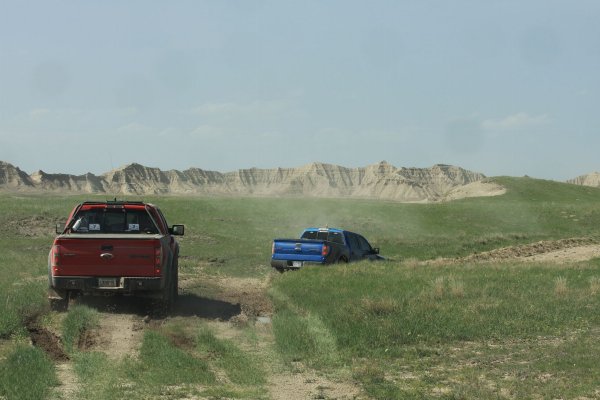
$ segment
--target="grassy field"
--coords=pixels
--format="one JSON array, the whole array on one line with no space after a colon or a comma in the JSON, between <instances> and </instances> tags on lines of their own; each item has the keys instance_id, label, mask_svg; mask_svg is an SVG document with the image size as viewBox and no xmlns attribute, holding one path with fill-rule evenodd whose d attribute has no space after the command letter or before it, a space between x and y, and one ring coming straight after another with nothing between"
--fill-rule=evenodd
<instances>
[{"instance_id":1,"label":"grassy field","mask_svg":"<svg viewBox=\"0 0 600 400\"><path fill-rule=\"evenodd\" d=\"M374 398L432 398L438 394L445 398L580 398L596 398L599 394L597 354L600 349L600 293L598 289L600 262L596 261L575 265L555 267L533 264L452 265L441 268L387 263L379 265L360 264L330 270L316 269L282 277L272 290L276 305L274 328L279 349L290 360L302 360L324 370L336 370L346 365Z\"/></svg>"},{"instance_id":2,"label":"grassy field","mask_svg":"<svg viewBox=\"0 0 600 400\"><path fill-rule=\"evenodd\" d=\"M94 399L147 398L269 398L273 374L297 370L299 365L335 380L346 380L360 388L362 398L394 399L417 398L600 398L600 367L593 356L600 351L600 260L564 264L526 263L514 260L498 263L441 262L426 264L419 260L453 259L502 247L567 238L600 238L600 190L527 178L493 178L508 189L507 195L432 204L405 204L365 200L147 197L142 200L159 204L170 224L185 223L187 233L181 240L181 273L186 276L245 279L270 282L267 289L275 309L269 333L249 322L240 326L234 335L225 335L201 317L175 317L143 330L137 356L114 361L102 353L77 349L78 334L97 326L99 316L95 310L78 306L63 314L50 312L46 303L47 257L56 222L62 222L76 203L91 197L0 194L0 344L0 398L64 398L55 390L58 380L56 366L42 350L28 346L28 325L33 319L59 332L80 386L79 397ZM304 227L326 225L361 232L389 261L304 269L298 273L274 274L269 267L271 240L276 237L297 237ZM219 293L219 288L200 282L188 292L206 297ZM40 371L33 376L23 377L30 370Z\"/></svg>"}]
</instances>

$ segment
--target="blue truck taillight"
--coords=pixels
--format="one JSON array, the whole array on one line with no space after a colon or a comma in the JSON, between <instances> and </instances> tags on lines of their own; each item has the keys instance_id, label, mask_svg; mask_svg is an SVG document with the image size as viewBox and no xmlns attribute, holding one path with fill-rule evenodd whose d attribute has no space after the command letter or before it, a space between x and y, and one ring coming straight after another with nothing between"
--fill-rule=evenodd
<instances>
[{"instance_id":1,"label":"blue truck taillight","mask_svg":"<svg viewBox=\"0 0 600 400\"><path fill-rule=\"evenodd\" d=\"M327 244L323 244L321 255L324 257L328 255L329 251L330 250L328 245Z\"/></svg>"}]
</instances>

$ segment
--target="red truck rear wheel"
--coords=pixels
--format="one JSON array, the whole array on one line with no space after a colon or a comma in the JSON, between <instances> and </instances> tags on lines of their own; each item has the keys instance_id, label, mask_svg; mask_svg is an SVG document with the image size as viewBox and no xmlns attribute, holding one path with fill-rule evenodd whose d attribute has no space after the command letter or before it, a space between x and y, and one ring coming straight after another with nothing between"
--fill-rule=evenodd
<instances>
[{"instance_id":1,"label":"red truck rear wheel","mask_svg":"<svg viewBox=\"0 0 600 400\"><path fill-rule=\"evenodd\" d=\"M66 290L56 290L55 288L52 292L48 299L49 299L49 304L52 311L56 311L61 312L67 311L69 302L69 292Z\"/></svg>"},{"instance_id":2,"label":"red truck rear wheel","mask_svg":"<svg viewBox=\"0 0 600 400\"><path fill-rule=\"evenodd\" d=\"M160 296L158 302L158 306L161 312L168 314L173 308L177 300L178 296L178 267L177 263L175 263L166 281L165 286L160 293Z\"/></svg>"},{"instance_id":3,"label":"red truck rear wheel","mask_svg":"<svg viewBox=\"0 0 600 400\"><path fill-rule=\"evenodd\" d=\"M174 305L178 299L179 295L178 290L178 261L175 261L174 265L174 269L173 276L174 274L173 285L173 296L172 300L173 304L171 305Z\"/></svg>"}]
</instances>

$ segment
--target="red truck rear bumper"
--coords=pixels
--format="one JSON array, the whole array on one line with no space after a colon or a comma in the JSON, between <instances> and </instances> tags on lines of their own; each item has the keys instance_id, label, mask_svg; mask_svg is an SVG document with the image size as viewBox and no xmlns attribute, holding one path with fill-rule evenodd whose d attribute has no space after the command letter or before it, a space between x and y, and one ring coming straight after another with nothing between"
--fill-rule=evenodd
<instances>
[{"instance_id":1,"label":"red truck rear bumper","mask_svg":"<svg viewBox=\"0 0 600 400\"><path fill-rule=\"evenodd\" d=\"M62 291L63 290L75 290L87 293L97 292L112 293L132 293L158 291L162 289L162 277L156 277L79 277L75 276L59 277L52 277L51 289Z\"/></svg>"}]
</instances>

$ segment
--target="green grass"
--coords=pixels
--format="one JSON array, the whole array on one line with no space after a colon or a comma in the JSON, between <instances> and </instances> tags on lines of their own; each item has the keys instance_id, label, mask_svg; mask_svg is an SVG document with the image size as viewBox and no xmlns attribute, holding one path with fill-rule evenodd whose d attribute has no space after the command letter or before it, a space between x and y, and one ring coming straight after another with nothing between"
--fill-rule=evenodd
<instances>
[{"instance_id":1,"label":"green grass","mask_svg":"<svg viewBox=\"0 0 600 400\"><path fill-rule=\"evenodd\" d=\"M330 225L360 232L387 256L396 260L462 256L499 247L551 239L586 236L598 236L596 227L600 224L600 189L525 178L501 178L492 179L510 189L505 196L468 199L446 203L426 204L405 204L389 202L341 199L195 198L147 196L143 200L160 205L170 224L181 223L186 224L186 236L181 238L183 260L179 263L185 272L204 268L205 272L241 276L260 276L269 272L270 243L274 237L297 237L305 227ZM37 277L46 273L46 258L56 221L64 221L75 204L86 199L104 200L98 196L76 196L58 197L33 195L17 197L0 193L0 208L8 211L0 216L0 224L8 228L0 232L0 268L10 268L28 276L34 271ZM42 226L31 233L27 230L28 225ZM129 201L142 198L128 196Z\"/></svg>"},{"instance_id":2,"label":"green grass","mask_svg":"<svg viewBox=\"0 0 600 400\"><path fill-rule=\"evenodd\" d=\"M373 397L382 399L463 398L469 399L494 398L596 398L598 389L595 355L599 349L598 343L599 335L597 331L590 330L573 333L563 337L537 337L533 339L503 339L469 342L453 342L430 345L409 345L402 356L392 360L369 359L356 363L355 377Z\"/></svg>"},{"instance_id":3,"label":"green grass","mask_svg":"<svg viewBox=\"0 0 600 400\"><path fill-rule=\"evenodd\" d=\"M434 343L462 340L468 341L501 338L529 338L541 335L557 335L575 329L583 329L600 324L600 296L591 294L589 279L600 276L600 269L596 263L569 269L527 264L467 265L436 267L426 266L414 268L393 263L381 264L364 263L329 269L307 269L295 274L286 274L275 281L274 297L279 317L279 310L290 316L290 306L301 310L294 313L302 324L307 315L317 316L337 339L338 351L349 356L387 355L392 357L402 352L403 345L417 343ZM570 284L566 293L556 291L556 280L560 276ZM462 290L456 294L448 281L456 281L457 277L462 281ZM437 281L441 277L446 279L441 293Z\"/></svg>"},{"instance_id":4,"label":"green grass","mask_svg":"<svg viewBox=\"0 0 600 400\"><path fill-rule=\"evenodd\" d=\"M190 384L200 383L207 384L215 382L215 376L210 370L207 362L201 359L193 357L192 355L176 347L163 336L153 331L149 331L145 335L140 354L140 360L130 367L130 376L136 381L159 387L171 385Z\"/></svg>"},{"instance_id":5,"label":"green grass","mask_svg":"<svg viewBox=\"0 0 600 400\"><path fill-rule=\"evenodd\" d=\"M286 362L292 362L303 361L316 368L329 367L337 365L338 357L338 351L336 339L324 324L319 315L295 306L293 299L285 296L280 292L272 291L273 296L277 299L278 309L272 323L277 345Z\"/></svg>"},{"instance_id":6,"label":"green grass","mask_svg":"<svg viewBox=\"0 0 600 400\"><path fill-rule=\"evenodd\" d=\"M207 385L212 385L216 384L215 376L210 370L208 363L173 345L167 338L155 331L147 331L144 337L139 358L127 357L123 360L111 360L104 353L90 352L79 352L74 357L74 368L78 378L79 398L92 399L131 399L178 398L190 393L200 394Z\"/></svg>"},{"instance_id":7,"label":"green grass","mask_svg":"<svg viewBox=\"0 0 600 400\"><path fill-rule=\"evenodd\" d=\"M78 378L78 397L92 400L97 399L138 399L179 398L191 395L213 398L246 398L251 399L266 398L262 386L266 383L265 373L259 362L241 350L231 341L216 338L206 326L183 326L178 322L171 321L162 326L159 331L150 330L146 332L138 358L128 357L122 360L111 360L105 354L96 352L77 352L73 353L74 369ZM218 380L214 371L223 371L228 381ZM197 330L195 335L188 336L187 329Z\"/></svg>"},{"instance_id":8,"label":"green grass","mask_svg":"<svg viewBox=\"0 0 600 400\"><path fill-rule=\"evenodd\" d=\"M125 369L124 362L116 362L108 358L106 354L97 352L78 352L72 355L73 368L76 378L78 391L74 394L75 398L94 400L115 399L123 399L127 398L136 399L140 398L124 378Z\"/></svg>"},{"instance_id":9,"label":"green grass","mask_svg":"<svg viewBox=\"0 0 600 400\"><path fill-rule=\"evenodd\" d=\"M4 398L8 400L35 400L47 398L50 392L50 388L58 383L56 377L52 361L46 356L42 350L32 347L19 346L4 360L0 361L0 398Z\"/></svg>"},{"instance_id":10,"label":"green grass","mask_svg":"<svg viewBox=\"0 0 600 400\"><path fill-rule=\"evenodd\" d=\"M161 328L162 333L157 331L146 331L138 359L130 356L122 360L111 360L105 354L96 352L73 352L74 368L77 377L79 398L99 400L118 399L138 399L179 398L191 395L213 398L244 398L251 399L266 398L262 386L266 383L265 374L258 362L241 350L233 342L216 338L207 327L202 326L194 338L183 338L181 328L177 323L170 322ZM228 381L217 380L215 371L224 371ZM188 345L182 347L180 343L189 341Z\"/></svg>"},{"instance_id":11,"label":"green grass","mask_svg":"<svg viewBox=\"0 0 600 400\"><path fill-rule=\"evenodd\" d=\"M272 238L297 237L305 227L329 225L361 233L391 261L309 269L274 277L271 292L276 309L272 323L277 356L289 365L304 364L333 376L349 372L372 398L561 398L598 397L600 388L594 380L600 373L592 355L600 353L600 321L597 313L600 294L600 261L558 266L541 264L459 264L422 266L413 260L459 257L506 246L577 237L600 239L600 190L542 180L500 177L492 179L508 188L507 195L432 204L416 204L344 199L209 198L149 196L142 199L159 205L170 224L185 223L186 235L181 238L181 278L198 274L264 278L272 272L269 263ZM87 311L74 309L64 316L63 334L81 384L79 397L91 399L207 397L220 398L264 398L269 367L233 340L224 340L197 321L189 321L182 334L194 345L180 347L171 336L179 329L170 322L160 332L147 331L138 357L116 362L101 353L75 351L78 336L94 319ZM47 256L54 234L54 224L64 220L75 204L86 199L105 200L97 196L18 195L2 193L0 197L0 336L4 343L0 366L7 372L20 356L40 371L40 381L25 389L45 396L55 383L52 367L47 375L42 365L53 366L38 350L25 347L13 350L26 333L24 321L49 312L46 298ZM16 378L3 382L1 397L13 398L10 391L30 383ZM188 289L193 295L210 296L203 285Z\"/></svg>"},{"instance_id":12,"label":"green grass","mask_svg":"<svg viewBox=\"0 0 600 400\"><path fill-rule=\"evenodd\" d=\"M502 375L511 371L528 371L529 375L510 383L511 390L527 398L541 392L549 395L553 390L572 396L592 395L598 384L587 375L599 376L600 368L590 355L600 350L600 344L593 341L600 339L600 296L591 283L600 276L600 260L564 268L537 264L501 264L429 266L414 267L395 263L366 263L328 268L308 268L293 274L285 274L275 280L272 292L276 307L276 315L273 325L279 349L287 359L304 362L334 370L339 363L355 365L357 377L371 395L377 398L427 398L435 394L435 387L442 386L453 396L471 398L489 398L495 391L485 387L472 391L472 379L466 373L478 374L482 364L486 374L492 370L495 384L503 385ZM408 367L416 377L400 388L390 376L402 375ZM316 343L325 336L336 345L334 350L324 351ZM532 381L546 374L556 377L556 381L542 385ZM308 317L320 320L323 328L312 334ZM478 348L481 356L474 357L469 348ZM577 377L578 384L569 386L570 377ZM334 363L330 362L332 353L341 357ZM430 369L443 371L429 376ZM557 291L557 281L566 288ZM460 385L447 383L459 379ZM466 359L461 365L454 365L461 359ZM516 359L516 366L506 359Z\"/></svg>"},{"instance_id":13,"label":"green grass","mask_svg":"<svg viewBox=\"0 0 600 400\"><path fill-rule=\"evenodd\" d=\"M26 320L42 314L47 311L47 304L46 293L47 283L14 280L11 284L1 288L5 285L0 285L0 298L4 297L0 306L0 338L7 338L12 335L22 333L23 324Z\"/></svg>"},{"instance_id":14,"label":"green grass","mask_svg":"<svg viewBox=\"0 0 600 400\"><path fill-rule=\"evenodd\" d=\"M62 327L62 334L63 344L67 352L70 353L77 349L79 342L85 338L81 337L98 326L99 318L98 312L86 306L78 305L71 308L66 316L63 320Z\"/></svg>"},{"instance_id":15,"label":"green grass","mask_svg":"<svg viewBox=\"0 0 600 400\"><path fill-rule=\"evenodd\" d=\"M217 259L226 261L219 267L227 273L242 275L263 274L269 258L271 240L276 237L297 237L305 227L330 225L359 232L369 239L373 245L381 248L383 254L397 260L411 258L424 259L461 256L509 245L535 242L540 240L587 236L597 237L597 227L600 222L600 189L525 178L494 178L497 182L510 188L505 196L468 199L446 203L428 204L404 204L374 201L329 199L259 199L253 198L191 199L182 204L181 198L166 198L159 201L168 219L186 223L190 234L183 241L194 240L194 249L185 251L199 261ZM235 241L235 248L229 245Z\"/></svg>"},{"instance_id":16,"label":"green grass","mask_svg":"<svg viewBox=\"0 0 600 400\"><path fill-rule=\"evenodd\" d=\"M230 341L217 338L211 330L204 328L200 330L197 339L196 350L202 354L207 354L214 363L225 372L229 380L234 384L247 386L248 385L255 385L260 386L266 384L265 374L264 370L258 361L249 356Z\"/></svg>"}]
</instances>

